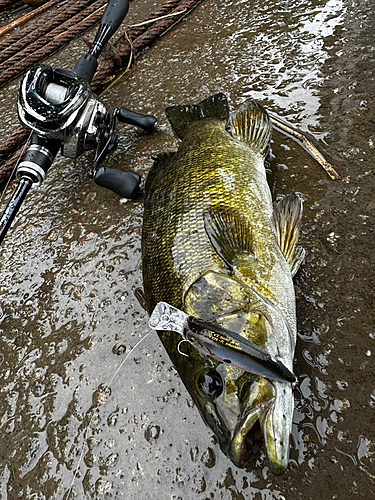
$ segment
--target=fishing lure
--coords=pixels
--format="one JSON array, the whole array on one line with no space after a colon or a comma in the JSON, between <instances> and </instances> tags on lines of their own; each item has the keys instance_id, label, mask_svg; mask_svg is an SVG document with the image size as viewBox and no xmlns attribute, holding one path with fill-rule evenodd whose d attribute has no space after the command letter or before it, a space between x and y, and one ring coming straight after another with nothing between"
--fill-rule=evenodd
<instances>
[{"instance_id":1,"label":"fishing lure","mask_svg":"<svg viewBox=\"0 0 375 500\"><path fill-rule=\"evenodd\" d=\"M172 331L178 333L187 341L204 354L212 357L219 361L236 367L248 372L274 380L296 384L297 378L284 364L262 348L238 334L224 328L219 325L193 317L165 302L159 302L154 309L150 317L149 325L152 330Z\"/></svg>"}]
</instances>

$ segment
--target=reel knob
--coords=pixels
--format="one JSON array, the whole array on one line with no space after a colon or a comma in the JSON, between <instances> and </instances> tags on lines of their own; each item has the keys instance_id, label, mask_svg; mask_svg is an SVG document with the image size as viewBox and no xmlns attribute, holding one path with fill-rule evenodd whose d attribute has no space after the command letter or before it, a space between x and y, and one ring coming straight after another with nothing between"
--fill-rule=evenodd
<instances>
[{"instance_id":1,"label":"reel knob","mask_svg":"<svg viewBox=\"0 0 375 500\"><path fill-rule=\"evenodd\" d=\"M112 169L101 165L96 171L94 176L94 180L96 184L112 191L124 198L135 200L140 194L140 186L141 178L138 173L131 171L123 171Z\"/></svg>"}]
</instances>

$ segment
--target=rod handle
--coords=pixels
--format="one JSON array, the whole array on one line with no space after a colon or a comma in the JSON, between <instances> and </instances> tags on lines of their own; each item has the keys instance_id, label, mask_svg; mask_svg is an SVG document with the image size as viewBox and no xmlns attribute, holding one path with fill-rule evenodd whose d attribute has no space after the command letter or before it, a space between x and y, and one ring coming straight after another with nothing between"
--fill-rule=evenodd
<instances>
[{"instance_id":1,"label":"rod handle","mask_svg":"<svg viewBox=\"0 0 375 500\"><path fill-rule=\"evenodd\" d=\"M110 0L103 14L99 27L92 45L89 52L91 54L97 59L103 47L109 40L120 26L126 15L129 8L129 4L127 0Z\"/></svg>"},{"instance_id":2,"label":"rod handle","mask_svg":"<svg viewBox=\"0 0 375 500\"><path fill-rule=\"evenodd\" d=\"M108 3L101 20L101 24L111 26L111 31L108 37L111 37L120 26L125 17L127 13L129 8L129 4L128 0L110 0Z\"/></svg>"}]
</instances>

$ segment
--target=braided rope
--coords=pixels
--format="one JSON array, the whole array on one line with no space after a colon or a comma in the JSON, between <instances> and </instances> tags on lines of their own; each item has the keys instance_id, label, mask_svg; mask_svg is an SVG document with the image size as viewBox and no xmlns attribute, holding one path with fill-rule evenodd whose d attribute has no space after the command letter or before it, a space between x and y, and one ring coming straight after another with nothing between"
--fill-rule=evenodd
<instances>
[{"instance_id":1,"label":"braided rope","mask_svg":"<svg viewBox=\"0 0 375 500\"><path fill-rule=\"evenodd\" d=\"M84 0L78 1L74 0L70 0L68 4L64 3L62 8L58 5L53 9L48 10L44 15L34 20L32 30L27 26L24 27L15 32L8 35L0 42L0 62L4 61L31 44L81 11L81 10L94 1L95 0ZM62 0L55 0L57 1L51 4L58 3Z\"/></svg>"}]
</instances>

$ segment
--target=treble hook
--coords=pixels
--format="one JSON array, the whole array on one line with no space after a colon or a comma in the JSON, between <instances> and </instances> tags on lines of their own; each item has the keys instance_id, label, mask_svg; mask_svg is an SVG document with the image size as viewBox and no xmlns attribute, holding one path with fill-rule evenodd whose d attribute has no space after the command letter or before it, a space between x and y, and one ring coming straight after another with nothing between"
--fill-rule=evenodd
<instances>
[{"instance_id":1,"label":"treble hook","mask_svg":"<svg viewBox=\"0 0 375 500\"><path fill-rule=\"evenodd\" d=\"M191 343L189 340L183 339L178 343L177 349L180 354L186 357L189 357L189 355L185 353L183 353L180 349L180 345L184 342L188 342L190 345Z\"/></svg>"}]
</instances>

